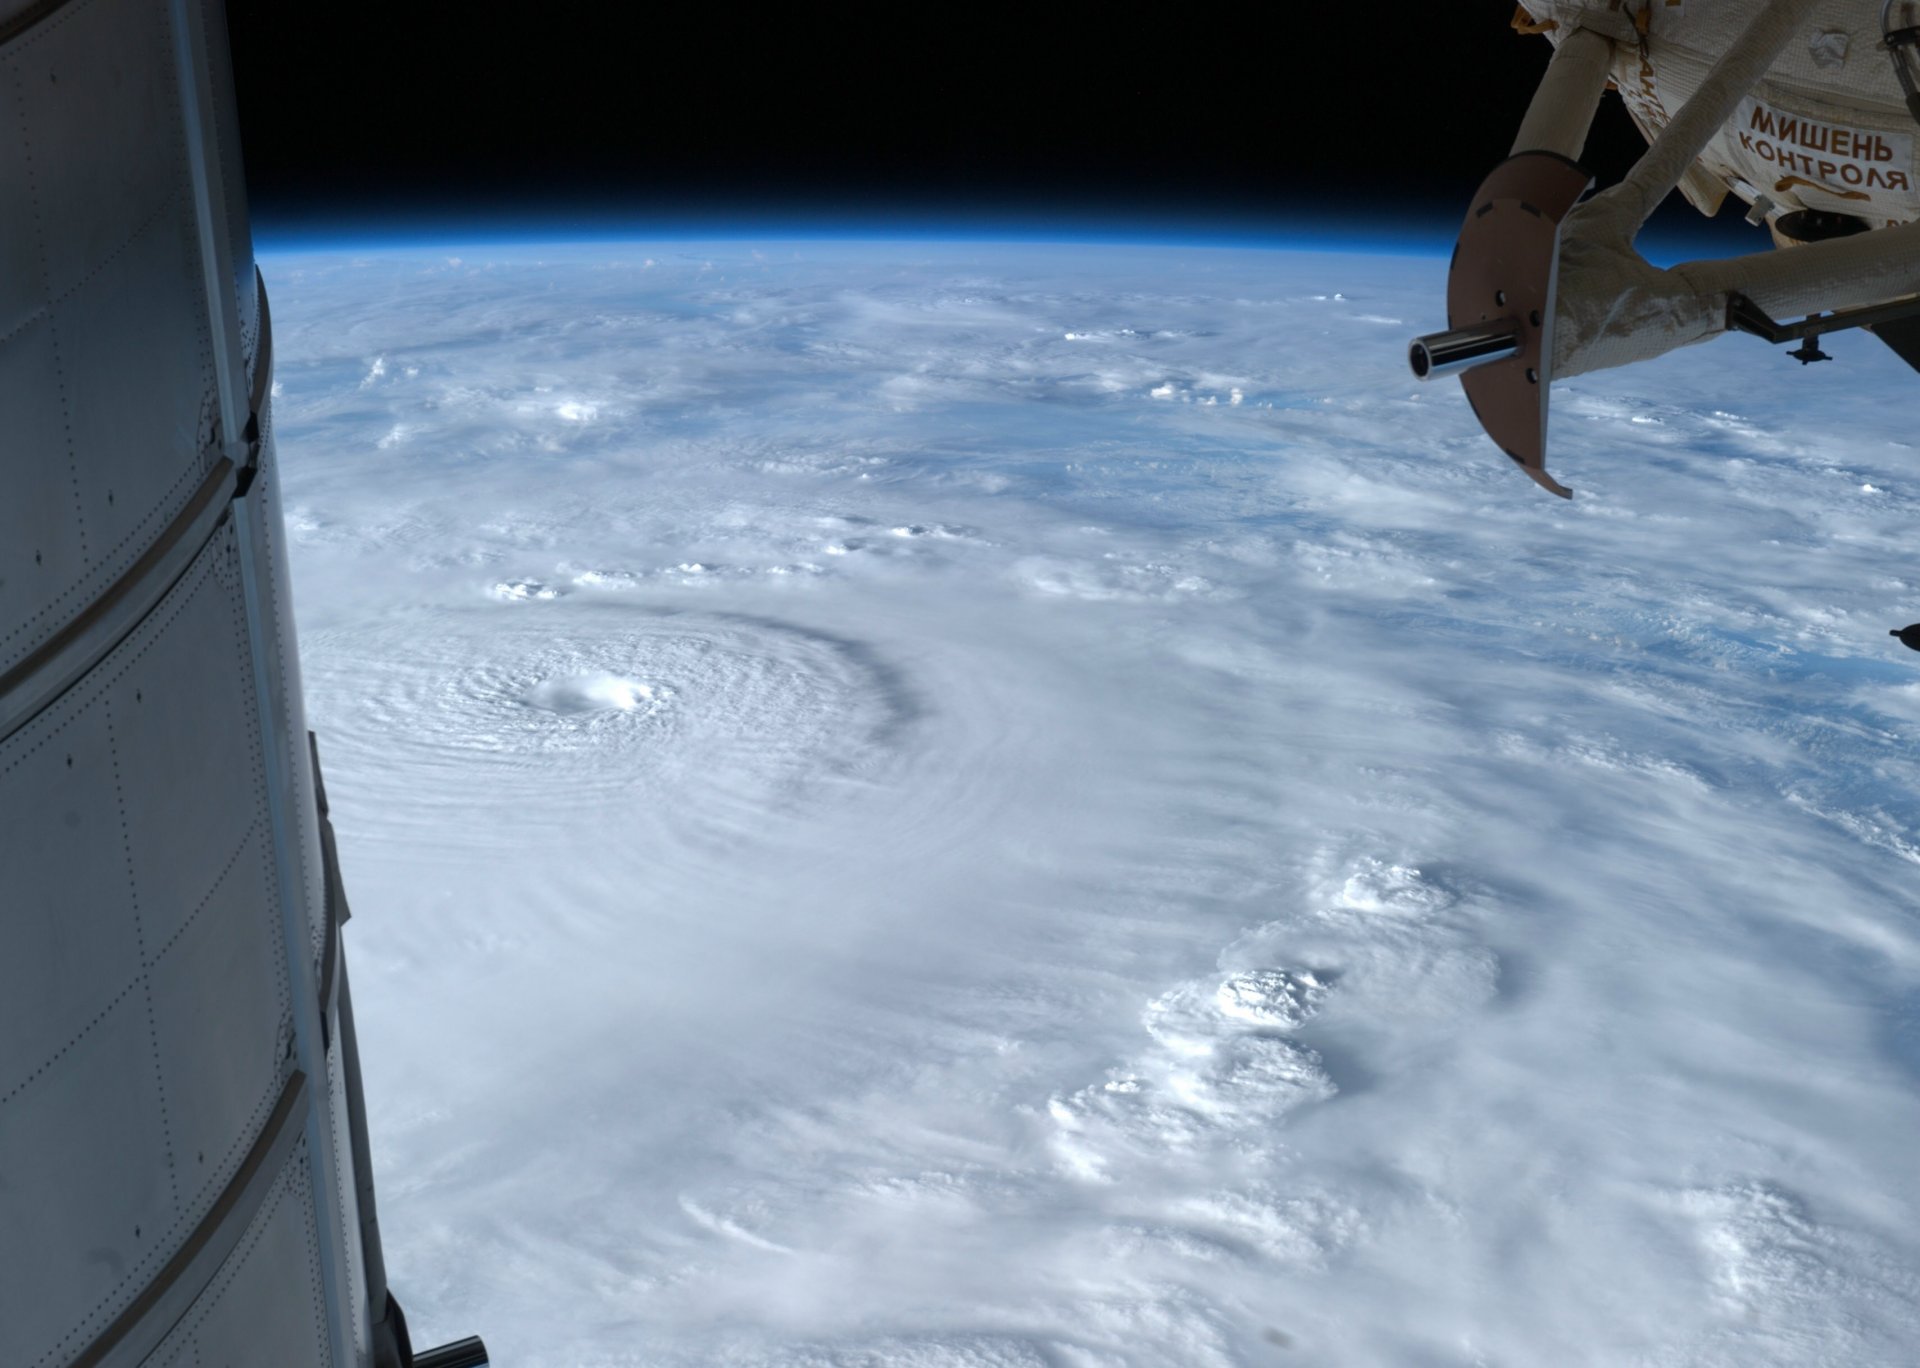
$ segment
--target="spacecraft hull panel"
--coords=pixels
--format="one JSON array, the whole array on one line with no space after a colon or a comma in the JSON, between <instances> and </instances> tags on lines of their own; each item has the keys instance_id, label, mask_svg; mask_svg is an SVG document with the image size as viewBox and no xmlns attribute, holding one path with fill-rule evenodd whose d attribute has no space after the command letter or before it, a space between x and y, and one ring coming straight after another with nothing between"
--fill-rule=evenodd
<instances>
[{"instance_id":1,"label":"spacecraft hull panel","mask_svg":"<svg viewBox=\"0 0 1920 1368\"><path fill-rule=\"evenodd\" d=\"M211 463L201 432L209 417L212 388L178 130L180 121L163 12L132 0L90 0L65 5L0 49L0 83L19 122L9 153L20 191L0 201L0 350L6 356L10 453L55 467L61 478L24 482L0 543L0 673L21 661L127 570L193 495Z\"/></svg>"},{"instance_id":2,"label":"spacecraft hull panel","mask_svg":"<svg viewBox=\"0 0 1920 1368\"><path fill-rule=\"evenodd\" d=\"M0 961L0 1363L12 1368L217 1363L366 1368L372 1361L369 1309L386 1291L366 1288L346 1063L334 1007L316 991L337 936L327 917L314 773L305 731L273 449L264 297L253 268L222 16L214 0L71 0L60 5L0 5L1 176L20 191L0 198L0 403L8 417L0 470Z\"/></svg>"},{"instance_id":3,"label":"spacecraft hull panel","mask_svg":"<svg viewBox=\"0 0 1920 1368\"><path fill-rule=\"evenodd\" d=\"M1570 152L1598 99L1592 71L1606 51L1609 77L1650 146L1622 180L1574 206L1562 224L1541 319L1552 326L1539 375L1543 433L1549 382L1648 359L1724 334L1739 316L1807 317L1807 332L1902 322L1920 301L1920 141L1906 93L1915 80L1900 44L1901 13L1857 0L1668 0L1631 7L1582 0L1523 0L1513 25L1526 33L1546 33L1556 50L1521 126L1515 156ZM1655 268L1635 248L1635 240L1660 203L1676 189L1703 212L1715 213L1730 193L1750 204L1749 219L1792 248ZM1499 416L1476 391L1511 364L1488 361L1460 375L1488 435L1542 479L1545 455L1516 447ZM1530 232L1523 218L1482 232L1471 217L1456 249L1454 278L1472 258L1498 259ZM1457 328L1458 305L1450 286L1448 314Z\"/></svg>"},{"instance_id":4,"label":"spacecraft hull panel","mask_svg":"<svg viewBox=\"0 0 1920 1368\"><path fill-rule=\"evenodd\" d=\"M0 861L15 892L8 921L22 953L3 958L5 1031L0 1041L0 1171L18 1178L0 1190L0 1229L6 1232L0 1291L0 1363L57 1363L133 1301L152 1274L205 1218L263 1128L284 1082L293 1009L269 858L259 736L247 695L249 662L241 615L236 532L229 521L144 621L57 702L0 744Z\"/></svg>"},{"instance_id":5,"label":"spacecraft hull panel","mask_svg":"<svg viewBox=\"0 0 1920 1368\"><path fill-rule=\"evenodd\" d=\"M1878 4L1825 0L1699 157L1700 168L1751 203L1764 196L1770 218L1805 208L1845 214L1882 226L1920 218L1920 161L1916 161L1916 129L1880 40ZM1730 39L1762 14L1766 0L1649 4L1644 34L1636 29L1633 11L1591 0L1525 0L1525 10L1550 27L1546 36L1556 44L1581 28L1595 30L1615 39L1610 74L1632 119L1650 141L1700 88Z\"/></svg>"},{"instance_id":6,"label":"spacecraft hull panel","mask_svg":"<svg viewBox=\"0 0 1920 1368\"><path fill-rule=\"evenodd\" d=\"M309 1170L304 1140L294 1146L227 1260L145 1363L155 1368L165 1365L243 1364L261 1361L263 1347L272 1346L274 1368L330 1368L323 1293L316 1267L318 1235L315 1205L304 1177Z\"/></svg>"},{"instance_id":7,"label":"spacecraft hull panel","mask_svg":"<svg viewBox=\"0 0 1920 1368\"><path fill-rule=\"evenodd\" d=\"M297 1140L257 1179L263 1189L240 1217L229 1251L196 1297L182 1308L169 1307L168 1329L157 1345L125 1342L138 1358L110 1349L101 1355L98 1368L120 1368L120 1361L149 1368L195 1368L208 1364L247 1364L259 1361L264 1346L273 1346L275 1368L327 1368L330 1363L324 1331L324 1297L315 1262L317 1254L317 1215L304 1176L308 1166L304 1140ZM305 1289L305 1298L287 1295L287 1288Z\"/></svg>"}]
</instances>

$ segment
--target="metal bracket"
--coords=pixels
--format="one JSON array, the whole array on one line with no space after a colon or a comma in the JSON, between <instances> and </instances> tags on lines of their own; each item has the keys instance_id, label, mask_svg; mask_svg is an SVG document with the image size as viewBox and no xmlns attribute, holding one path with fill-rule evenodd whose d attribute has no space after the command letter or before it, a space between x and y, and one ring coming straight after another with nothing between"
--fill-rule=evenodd
<instances>
[{"instance_id":1,"label":"metal bracket","mask_svg":"<svg viewBox=\"0 0 1920 1368\"><path fill-rule=\"evenodd\" d=\"M1779 324L1748 297L1736 291L1728 294L1725 318L1725 330L1748 333L1776 345L1790 341L1803 340L1801 348L1786 354L1806 364L1813 361L1832 359L1818 349L1817 338L1828 333L1859 327L1871 328L1879 324L1920 316L1920 298L1906 299L1884 304L1811 315L1797 323Z\"/></svg>"},{"instance_id":2,"label":"metal bracket","mask_svg":"<svg viewBox=\"0 0 1920 1368\"><path fill-rule=\"evenodd\" d=\"M1894 0L1883 0L1881 16L1882 32L1882 44L1889 54L1897 80L1901 87L1908 110L1916 120L1920 120L1920 90L1910 66L1906 49L1920 50L1920 26L1909 26L1896 29L1889 27Z\"/></svg>"},{"instance_id":3,"label":"metal bracket","mask_svg":"<svg viewBox=\"0 0 1920 1368\"><path fill-rule=\"evenodd\" d=\"M320 974L319 991L323 1051L330 1053L333 1045L332 1018L336 1009L336 986L338 982L338 964L342 953L341 938L343 923L351 916L338 863L337 843L330 816L314 731L308 730L309 752L313 777L323 869L323 907L326 921Z\"/></svg>"},{"instance_id":4,"label":"metal bracket","mask_svg":"<svg viewBox=\"0 0 1920 1368\"><path fill-rule=\"evenodd\" d=\"M258 410L250 414L243 436L246 446L246 462L237 469L233 499L242 499L246 497L259 470L261 448Z\"/></svg>"},{"instance_id":5,"label":"metal bracket","mask_svg":"<svg viewBox=\"0 0 1920 1368\"><path fill-rule=\"evenodd\" d=\"M256 279L258 322L253 384L249 398L250 410L242 435L246 450L245 463L237 468L233 499L242 499L246 497L259 470L262 447L260 416L267 403L271 387L273 359L269 304L263 277L256 265Z\"/></svg>"}]
</instances>

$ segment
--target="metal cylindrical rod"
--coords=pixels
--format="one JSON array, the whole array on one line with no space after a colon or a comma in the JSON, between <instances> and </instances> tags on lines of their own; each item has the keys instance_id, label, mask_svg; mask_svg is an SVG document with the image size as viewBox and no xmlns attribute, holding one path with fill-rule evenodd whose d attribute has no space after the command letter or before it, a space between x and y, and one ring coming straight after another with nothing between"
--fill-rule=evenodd
<instances>
[{"instance_id":1,"label":"metal cylindrical rod","mask_svg":"<svg viewBox=\"0 0 1920 1368\"><path fill-rule=\"evenodd\" d=\"M1613 40L1591 29L1576 29L1560 41L1535 93L1515 138L1512 154L1543 149L1577 161L1583 153L1595 111L1604 91L1613 52Z\"/></svg>"},{"instance_id":2,"label":"metal cylindrical rod","mask_svg":"<svg viewBox=\"0 0 1920 1368\"><path fill-rule=\"evenodd\" d=\"M1519 341L1518 322L1510 320L1499 320L1417 337L1410 344L1409 359L1414 375L1423 380L1456 373L1476 365L1510 356L1517 350Z\"/></svg>"},{"instance_id":3,"label":"metal cylindrical rod","mask_svg":"<svg viewBox=\"0 0 1920 1368\"><path fill-rule=\"evenodd\" d=\"M1773 250L1735 258L1681 263L1670 272L1698 293L1717 299L1732 289L1745 294L1775 318L1877 304L1920 292L1920 220L1895 226L1803 245L1788 251Z\"/></svg>"},{"instance_id":4,"label":"metal cylindrical rod","mask_svg":"<svg viewBox=\"0 0 1920 1368\"><path fill-rule=\"evenodd\" d=\"M469 1338L421 1353L414 1358L415 1368L489 1368L490 1360L484 1343L477 1336Z\"/></svg>"}]
</instances>

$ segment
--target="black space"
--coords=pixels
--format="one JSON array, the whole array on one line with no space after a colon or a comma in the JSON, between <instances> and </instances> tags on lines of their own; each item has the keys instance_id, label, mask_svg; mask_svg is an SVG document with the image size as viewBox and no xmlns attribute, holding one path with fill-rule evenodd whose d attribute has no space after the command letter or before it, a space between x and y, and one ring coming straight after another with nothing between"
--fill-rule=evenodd
<instances>
[{"instance_id":1,"label":"black space","mask_svg":"<svg viewBox=\"0 0 1920 1368\"><path fill-rule=\"evenodd\" d=\"M1018 10L982 6L934 14L877 6L772 11L599 4L385 4L358 23L281 0L228 0L250 190L257 216L269 222L485 213L523 218L590 210L644 219L696 214L981 217L1003 214L1086 223L1106 216L1277 229L1392 215L1450 225L1485 172L1504 155L1550 49L1544 39L1513 34L1507 0L1450 0L1377 14L1345 5L1289 4L1256 11L1203 1L1146 11L1077 3ZM1604 185L1618 178L1643 146L1615 97L1607 97L1586 157Z\"/></svg>"}]
</instances>

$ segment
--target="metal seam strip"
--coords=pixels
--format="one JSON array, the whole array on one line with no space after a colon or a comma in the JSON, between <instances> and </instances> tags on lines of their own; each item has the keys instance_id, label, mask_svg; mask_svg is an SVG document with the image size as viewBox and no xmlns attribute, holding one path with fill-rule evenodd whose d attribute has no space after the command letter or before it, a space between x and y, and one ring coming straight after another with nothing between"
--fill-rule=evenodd
<instances>
[{"instance_id":1,"label":"metal seam strip","mask_svg":"<svg viewBox=\"0 0 1920 1368\"><path fill-rule=\"evenodd\" d=\"M323 898L326 926L319 990L323 1046L331 1052L334 1033L332 1022L336 1007L340 960L343 952L341 928L348 915L338 861L337 842L331 822L317 747L317 736L309 729L308 738L317 810L323 868Z\"/></svg>"},{"instance_id":2,"label":"metal seam strip","mask_svg":"<svg viewBox=\"0 0 1920 1368\"><path fill-rule=\"evenodd\" d=\"M206 545L222 520L235 483L234 464L222 456L216 462L186 506L138 560L97 598L38 648L0 676L0 743L35 717L118 646L161 601ZM109 629L96 631L103 623L112 623Z\"/></svg>"},{"instance_id":3,"label":"metal seam strip","mask_svg":"<svg viewBox=\"0 0 1920 1368\"><path fill-rule=\"evenodd\" d=\"M117 1319L72 1362L71 1368L112 1368L140 1363L165 1337L209 1285L256 1215L304 1127L293 1122L303 1117L306 1106L306 1075L296 1069L286 1080L276 1106L237 1172L182 1247Z\"/></svg>"},{"instance_id":4,"label":"metal seam strip","mask_svg":"<svg viewBox=\"0 0 1920 1368\"><path fill-rule=\"evenodd\" d=\"M326 1362L336 1368L353 1364L355 1335L346 1283L350 1261L348 1234L331 1210L339 1195L326 1054L317 1000L317 972L310 956L304 886L293 865L310 795L296 793L287 769L292 757L268 655L278 647L263 609L275 572L260 523L263 512L278 515L272 503L248 493L231 503L240 549L238 565L253 697L271 838L274 889L293 1004L294 1046L297 1066L315 1078L318 1090L304 1110L309 1188L316 1215ZM207 15L194 0L168 0L208 323L221 416L221 435L228 458L256 470L261 447L252 414L244 407L266 368L259 365L249 386L231 267L233 245L225 236L228 188L223 177L209 74L217 57L204 26Z\"/></svg>"},{"instance_id":5,"label":"metal seam strip","mask_svg":"<svg viewBox=\"0 0 1920 1368\"><path fill-rule=\"evenodd\" d=\"M35 27L72 2L74 0L36 0L11 18L0 23L0 45L10 42Z\"/></svg>"},{"instance_id":6,"label":"metal seam strip","mask_svg":"<svg viewBox=\"0 0 1920 1368\"><path fill-rule=\"evenodd\" d=\"M257 460L258 420L265 407L270 390L274 361L269 302L263 276L256 265L255 272L258 317L257 322L253 380L250 396L250 412L247 434L249 441L255 444L253 455Z\"/></svg>"},{"instance_id":7,"label":"metal seam strip","mask_svg":"<svg viewBox=\"0 0 1920 1368\"><path fill-rule=\"evenodd\" d=\"M337 860L337 847L330 822L321 818L321 839L324 868L324 892L323 896L326 924L319 988L323 1044L331 1051L331 1017L336 1003L337 968L341 953L341 921L336 891L341 885Z\"/></svg>"},{"instance_id":8,"label":"metal seam strip","mask_svg":"<svg viewBox=\"0 0 1920 1368\"><path fill-rule=\"evenodd\" d=\"M0 675L0 743L35 717L116 648L160 602L216 532L229 498L239 490L240 473L225 456L218 458L184 508L127 570L49 639ZM254 429L270 390L273 360L267 296L264 281L255 269L260 325L255 357L249 427ZM117 617L113 627L96 633L96 627ZM249 432L249 442L257 442L257 430Z\"/></svg>"}]
</instances>

